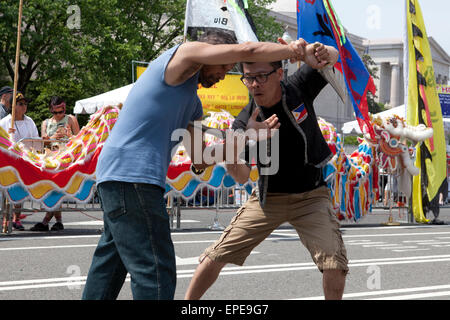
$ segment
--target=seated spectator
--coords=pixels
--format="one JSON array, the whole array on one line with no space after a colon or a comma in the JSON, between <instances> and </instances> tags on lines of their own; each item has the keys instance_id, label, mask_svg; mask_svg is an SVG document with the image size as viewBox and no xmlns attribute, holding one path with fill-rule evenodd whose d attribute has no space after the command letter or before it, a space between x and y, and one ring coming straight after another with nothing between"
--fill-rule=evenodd
<instances>
[{"instance_id":1,"label":"seated spectator","mask_svg":"<svg viewBox=\"0 0 450 320\"><path fill-rule=\"evenodd\" d=\"M7 116L0 120L0 126L6 131L10 134L12 134L13 141L17 142L25 138L39 138L38 131L36 126L33 120L29 117L25 115L28 105L28 101L22 93L18 92L16 96L15 117L14 126L15 127L11 128L11 114L7 115ZM22 231L25 230L20 220L21 211L19 211L14 213L13 218L13 225L14 229ZM15 209L20 209L22 205L15 205ZM12 95L10 99L10 103L12 106Z\"/></svg>"},{"instance_id":2,"label":"seated spectator","mask_svg":"<svg viewBox=\"0 0 450 320\"><path fill-rule=\"evenodd\" d=\"M64 141L73 135L77 135L80 130L78 122L74 116L66 114L66 103L61 97L55 96L50 99L49 110L53 115L52 117L43 121L41 128L41 135L43 139L60 140ZM48 224L54 216L56 221L50 230L55 231L59 231L64 229L61 211L54 211L52 212L47 212L42 222L38 223L29 230L34 231L49 231L49 227ZM52 143L52 147L57 147L57 143Z\"/></svg>"},{"instance_id":3,"label":"seated spectator","mask_svg":"<svg viewBox=\"0 0 450 320\"><path fill-rule=\"evenodd\" d=\"M77 135L80 130L79 125L77 120L74 116L66 114L66 104L63 99L57 96L52 97L49 106L49 110L54 115L50 118L43 121L41 129L41 135L43 139L51 139L58 140L70 138L73 135Z\"/></svg>"}]
</instances>

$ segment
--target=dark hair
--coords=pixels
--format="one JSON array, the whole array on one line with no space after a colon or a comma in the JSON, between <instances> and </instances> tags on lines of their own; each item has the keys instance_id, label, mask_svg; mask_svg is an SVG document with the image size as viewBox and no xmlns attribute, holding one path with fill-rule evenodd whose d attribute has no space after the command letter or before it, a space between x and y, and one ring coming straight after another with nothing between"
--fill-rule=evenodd
<instances>
[{"instance_id":1,"label":"dark hair","mask_svg":"<svg viewBox=\"0 0 450 320\"><path fill-rule=\"evenodd\" d=\"M198 41L200 42L204 42L206 43L215 45L220 44L236 44L238 43L236 38L234 34L226 31L212 29L214 30L209 30L204 32L199 38Z\"/></svg>"},{"instance_id":2,"label":"dark hair","mask_svg":"<svg viewBox=\"0 0 450 320\"><path fill-rule=\"evenodd\" d=\"M283 61L273 61L268 63L276 70L283 67L282 62ZM239 70L243 75L243 64L252 64L255 62L240 62L238 65Z\"/></svg>"},{"instance_id":3,"label":"dark hair","mask_svg":"<svg viewBox=\"0 0 450 320\"><path fill-rule=\"evenodd\" d=\"M55 96L51 97L49 105L49 110L52 111L52 107L55 106L59 105L64 102L65 102L64 99L58 96Z\"/></svg>"}]
</instances>

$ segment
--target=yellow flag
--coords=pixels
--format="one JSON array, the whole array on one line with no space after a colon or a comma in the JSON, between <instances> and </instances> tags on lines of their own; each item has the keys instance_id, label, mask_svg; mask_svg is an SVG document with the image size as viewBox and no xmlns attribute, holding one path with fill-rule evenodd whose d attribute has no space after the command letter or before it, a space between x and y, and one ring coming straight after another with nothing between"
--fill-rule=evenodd
<instances>
[{"instance_id":1,"label":"yellow flag","mask_svg":"<svg viewBox=\"0 0 450 320\"><path fill-rule=\"evenodd\" d=\"M406 20L405 59L405 70L407 85L405 104L407 102L407 121L409 125L415 126L423 124L434 129L433 137L418 145L415 165L421 170L420 175L413 177L412 209L417 222L422 223L428 222L424 215L423 208L424 196L429 202L436 196L441 185L446 177L446 148L441 106L437 92L431 52L421 9L418 0L406 0Z\"/></svg>"}]
</instances>

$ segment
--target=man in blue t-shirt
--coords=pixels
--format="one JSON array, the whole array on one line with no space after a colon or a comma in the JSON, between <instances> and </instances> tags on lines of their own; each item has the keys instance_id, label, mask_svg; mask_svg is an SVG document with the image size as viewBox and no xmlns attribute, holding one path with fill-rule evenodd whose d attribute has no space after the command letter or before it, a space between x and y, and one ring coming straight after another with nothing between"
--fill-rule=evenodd
<instances>
[{"instance_id":1,"label":"man in blue t-shirt","mask_svg":"<svg viewBox=\"0 0 450 320\"><path fill-rule=\"evenodd\" d=\"M189 129L192 139L196 136L190 122L203 119L202 105L197 95L198 84L209 88L219 81L240 61L264 61L289 59L293 62L307 60L316 61L314 47L303 40L294 41L288 45L250 42L237 45L232 35L219 31L205 33L199 41L184 43L168 50L151 63L149 67L134 85L125 102L117 122L104 146L99 158L96 172L98 191L104 213L104 230L95 252L83 294L83 299L116 299L128 272L131 276L131 287L134 299L173 299L176 285L176 269L174 249L170 233L169 221L164 202L165 181L172 151L180 141L172 136L178 129ZM266 129L278 128L275 114L264 122L255 122L246 129ZM222 154L226 158L227 140L224 145L215 146L211 154ZM205 161L195 162L195 170L201 170L212 164Z\"/></svg>"}]
</instances>

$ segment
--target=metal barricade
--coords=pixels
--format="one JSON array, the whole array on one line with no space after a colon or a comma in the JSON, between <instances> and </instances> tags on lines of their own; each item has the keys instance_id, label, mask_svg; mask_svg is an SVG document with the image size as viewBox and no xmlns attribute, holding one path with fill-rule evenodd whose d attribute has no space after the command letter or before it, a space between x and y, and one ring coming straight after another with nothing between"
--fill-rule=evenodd
<instances>
[{"instance_id":1,"label":"metal barricade","mask_svg":"<svg viewBox=\"0 0 450 320\"><path fill-rule=\"evenodd\" d=\"M250 196L243 187L238 186L231 188L226 188L222 187L218 189L210 188L205 186L196 192L194 196L189 200L184 200L182 197L174 195L169 195L169 200L167 201L171 204L168 208L169 213L171 216L171 228L173 228L173 221L176 217L176 229L181 229L181 210L214 210L215 214L212 224L208 228L212 230L222 230L225 228L219 224L218 218L220 210L233 209L237 209L243 205L247 201Z\"/></svg>"}]
</instances>

